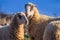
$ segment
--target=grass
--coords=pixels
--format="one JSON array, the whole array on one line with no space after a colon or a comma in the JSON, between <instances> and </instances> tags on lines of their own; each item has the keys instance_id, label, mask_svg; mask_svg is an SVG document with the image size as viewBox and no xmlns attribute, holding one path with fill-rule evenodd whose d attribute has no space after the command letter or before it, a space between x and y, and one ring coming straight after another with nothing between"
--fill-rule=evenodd
<instances>
[{"instance_id":1,"label":"grass","mask_svg":"<svg viewBox=\"0 0 60 40\"><path fill-rule=\"evenodd\" d=\"M25 40L30 40L29 37L29 35L27 33L23 36L25 36Z\"/></svg>"}]
</instances>

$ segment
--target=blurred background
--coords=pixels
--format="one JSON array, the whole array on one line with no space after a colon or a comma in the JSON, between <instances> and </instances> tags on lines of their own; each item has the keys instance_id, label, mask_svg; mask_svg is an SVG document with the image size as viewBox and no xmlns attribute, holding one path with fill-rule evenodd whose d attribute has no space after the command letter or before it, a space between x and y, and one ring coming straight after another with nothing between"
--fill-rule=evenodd
<instances>
[{"instance_id":1,"label":"blurred background","mask_svg":"<svg viewBox=\"0 0 60 40\"><path fill-rule=\"evenodd\" d=\"M3 12L9 14L7 13L12 14L14 14L16 12L20 12L21 11L25 12L25 10L24 5L28 3L29 2L30 2L34 3L37 7L40 13L41 14L45 14L51 16L60 16L60 0L0 0L0 12Z\"/></svg>"}]
</instances>

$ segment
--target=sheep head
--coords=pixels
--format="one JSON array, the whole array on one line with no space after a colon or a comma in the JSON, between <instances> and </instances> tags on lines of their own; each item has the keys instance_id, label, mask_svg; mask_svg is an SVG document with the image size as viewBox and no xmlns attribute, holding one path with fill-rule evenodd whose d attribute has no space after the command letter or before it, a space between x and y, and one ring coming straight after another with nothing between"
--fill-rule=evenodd
<instances>
[{"instance_id":1,"label":"sheep head","mask_svg":"<svg viewBox=\"0 0 60 40\"><path fill-rule=\"evenodd\" d=\"M20 25L21 24L28 25L28 20L25 14L26 13L20 12L16 13L13 17L13 22L14 22Z\"/></svg>"},{"instance_id":2,"label":"sheep head","mask_svg":"<svg viewBox=\"0 0 60 40\"><path fill-rule=\"evenodd\" d=\"M29 3L25 5L26 15L29 19L30 18L34 15L34 9L35 5L33 3Z\"/></svg>"}]
</instances>

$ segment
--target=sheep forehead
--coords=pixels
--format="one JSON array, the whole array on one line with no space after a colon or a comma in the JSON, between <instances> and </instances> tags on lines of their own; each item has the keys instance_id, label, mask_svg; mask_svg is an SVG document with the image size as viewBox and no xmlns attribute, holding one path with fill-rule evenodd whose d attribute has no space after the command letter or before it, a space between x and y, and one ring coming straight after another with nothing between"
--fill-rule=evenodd
<instances>
[{"instance_id":1,"label":"sheep forehead","mask_svg":"<svg viewBox=\"0 0 60 40\"><path fill-rule=\"evenodd\" d=\"M32 5L35 6L33 3L29 2L28 5Z\"/></svg>"},{"instance_id":2,"label":"sheep forehead","mask_svg":"<svg viewBox=\"0 0 60 40\"><path fill-rule=\"evenodd\" d=\"M28 4L33 5L30 1Z\"/></svg>"},{"instance_id":3,"label":"sheep forehead","mask_svg":"<svg viewBox=\"0 0 60 40\"><path fill-rule=\"evenodd\" d=\"M18 11L19 15L24 15L25 17L25 13L23 12L19 12Z\"/></svg>"},{"instance_id":4,"label":"sheep forehead","mask_svg":"<svg viewBox=\"0 0 60 40\"><path fill-rule=\"evenodd\" d=\"M19 12L14 15L17 15L26 16L24 12Z\"/></svg>"},{"instance_id":5,"label":"sheep forehead","mask_svg":"<svg viewBox=\"0 0 60 40\"><path fill-rule=\"evenodd\" d=\"M25 16L25 14L26 13L22 12L20 14Z\"/></svg>"}]
</instances>

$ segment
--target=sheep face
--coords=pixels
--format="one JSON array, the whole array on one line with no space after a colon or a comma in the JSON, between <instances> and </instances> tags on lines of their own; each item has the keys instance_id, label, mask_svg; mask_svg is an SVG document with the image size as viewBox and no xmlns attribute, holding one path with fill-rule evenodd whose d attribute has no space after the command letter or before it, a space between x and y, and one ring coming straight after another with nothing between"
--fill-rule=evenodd
<instances>
[{"instance_id":1,"label":"sheep face","mask_svg":"<svg viewBox=\"0 0 60 40\"><path fill-rule=\"evenodd\" d=\"M31 3L29 3L25 5L26 14L29 19L34 15L34 10L33 9L35 5Z\"/></svg>"},{"instance_id":2,"label":"sheep face","mask_svg":"<svg viewBox=\"0 0 60 40\"><path fill-rule=\"evenodd\" d=\"M36 6L34 4L29 2L29 3L25 5L25 9L29 10L33 8L30 8Z\"/></svg>"},{"instance_id":3,"label":"sheep face","mask_svg":"<svg viewBox=\"0 0 60 40\"><path fill-rule=\"evenodd\" d=\"M28 25L28 20L25 14L26 13L20 12L16 14L15 17L18 23L19 24L23 24Z\"/></svg>"}]
</instances>

